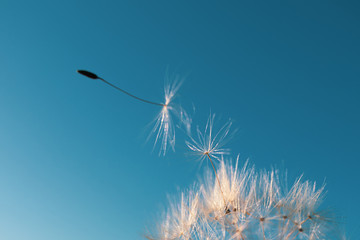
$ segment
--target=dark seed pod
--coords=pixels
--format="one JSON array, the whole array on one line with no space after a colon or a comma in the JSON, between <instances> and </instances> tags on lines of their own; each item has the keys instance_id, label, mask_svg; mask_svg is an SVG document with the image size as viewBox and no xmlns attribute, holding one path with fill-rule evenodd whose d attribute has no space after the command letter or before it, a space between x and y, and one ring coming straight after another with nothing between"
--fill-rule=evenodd
<instances>
[{"instance_id":1,"label":"dark seed pod","mask_svg":"<svg viewBox=\"0 0 360 240\"><path fill-rule=\"evenodd\" d=\"M92 79L99 79L99 77L95 74L85 70L77 70L77 72L83 75Z\"/></svg>"}]
</instances>

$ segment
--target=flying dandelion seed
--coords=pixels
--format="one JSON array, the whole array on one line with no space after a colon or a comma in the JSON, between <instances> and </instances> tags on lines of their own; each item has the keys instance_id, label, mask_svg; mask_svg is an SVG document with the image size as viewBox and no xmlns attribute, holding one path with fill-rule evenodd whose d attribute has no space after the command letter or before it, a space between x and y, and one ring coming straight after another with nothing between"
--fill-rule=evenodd
<instances>
[{"instance_id":1,"label":"flying dandelion seed","mask_svg":"<svg viewBox=\"0 0 360 240\"><path fill-rule=\"evenodd\" d=\"M155 119L155 124L149 136L156 135L154 145L154 149L158 142L161 142L159 154L165 155L169 145L175 152L175 128L173 123L172 116L177 116L180 120L181 124L185 125L186 131L189 131L191 123L191 119L184 109L179 106L177 106L172 102L176 95L182 83L180 76L176 75L172 81L167 74L164 90L164 103L159 103L140 98L122 89L107 81L93 73L85 70L77 70L78 73L95 80L100 80L110 86L126 94L131 97L143 102L154 105L163 107Z\"/></svg>"},{"instance_id":2,"label":"flying dandelion seed","mask_svg":"<svg viewBox=\"0 0 360 240\"><path fill-rule=\"evenodd\" d=\"M159 155L165 155L169 147L175 152L175 144L176 136L175 132L176 128L174 124L174 117L178 119L180 123L184 125L186 129L190 128L191 120L190 116L186 112L181 106L175 104L173 101L175 98L177 93L183 82L180 76L170 77L167 75L165 79L164 92L164 104L161 110L155 119L155 123L153 128L148 137L148 141L155 134L154 149L159 142L160 144L160 148Z\"/></svg>"}]
</instances>

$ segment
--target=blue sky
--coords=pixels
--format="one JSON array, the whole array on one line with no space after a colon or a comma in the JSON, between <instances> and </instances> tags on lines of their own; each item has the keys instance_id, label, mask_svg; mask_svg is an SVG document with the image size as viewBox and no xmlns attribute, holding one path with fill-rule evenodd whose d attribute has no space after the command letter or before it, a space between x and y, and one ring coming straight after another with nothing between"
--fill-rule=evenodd
<instances>
[{"instance_id":1,"label":"blue sky","mask_svg":"<svg viewBox=\"0 0 360 240\"><path fill-rule=\"evenodd\" d=\"M178 132L176 151L159 158L156 148L152 153L152 139L146 143L151 122L159 111L158 107L138 102L103 84L83 77L76 73L76 69L89 69L107 80L139 96L155 101L163 101L163 85L166 72L187 76L176 100L190 111L195 105L194 124L204 125L210 111L217 114L220 124L230 117L239 131L228 145L244 161L248 158L259 169L275 166L288 169L290 183L303 172L306 178L322 183L326 179L327 193L324 205L335 210L349 235L355 240L360 230L358 221L360 196L358 171L360 164L359 60L360 52L359 3L354 1L87 1L13 1L1 0L0 5L0 195L0 237L7 240L44 239L140 239L146 225L152 222L166 202L166 195L187 187L201 175L206 164L201 167L187 155L183 134Z\"/></svg>"}]
</instances>

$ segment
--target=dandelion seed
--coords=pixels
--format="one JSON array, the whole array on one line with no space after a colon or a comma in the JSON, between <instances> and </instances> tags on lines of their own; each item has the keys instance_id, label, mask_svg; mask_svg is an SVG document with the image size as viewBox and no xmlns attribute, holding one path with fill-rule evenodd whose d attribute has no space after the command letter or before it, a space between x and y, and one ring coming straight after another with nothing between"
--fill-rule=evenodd
<instances>
[{"instance_id":1,"label":"dandelion seed","mask_svg":"<svg viewBox=\"0 0 360 240\"><path fill-rule=\"evenodd\" d=\"M77 70L77 72L85 76L94 80L99 80L114 88L119 91L126 94L131 97L143 102L154 105L163 107L155 119L155 124L148 138L153 135L156 135L154 144L154 148L158 142L162 142L161 143L159 154L165 155L169 144L174 152L175 142L175 128L173 124L171 115L175 115L179 118L181 123L185 125L188 132L191 124L191 119L187 113L179 106L172 103L172 99L173 100L182 83L179 75L172 77L166 76L165 82L164 93L164 103L159 103L147 100L136 96L126 91L111 83L91 72L84 70Z\"/></svg>"},{"instance_id":2,"label":"dandelion seed","mask_svg":"<svg viewBox=\"0 0 360 240\"><path fill-rule=\"evenodd\" d=\"M225 140L229 133L232 123L230 120L213 136L213 125L215 117L215 114L211 115L210 113L204 132L201 132L197 126L198 141L195 141L190 135L191 142L186 141L187 146L193 151L201 156L200 159L203 160L206 158L208 158L212 166L218 183L219 189L222 195L224 206L228 205L227 204L221 185L217 172L212 159L220 160L219 157L229 153L228 149L224 149L221 147L225 144Z\"/></svg>"},{"instance_id":3,"label":"dandelion seed","mask_svg":"<svg viewBox=\"0 0 360 240\"><path fill-rule=\"evenodd\" d=\"M208 157L213 159L220 160L221 156L229 154L229 149L223 148L227 141L229 136L231 125L232 127L232 121L228 120L220 129L216 134L213 131L215 116L215 114L210 114L205 127L204 131L199 130L201 129L197 125L197 140L190 136L190 141L186 141L186 144L189 148L191 150L197 154L200 155L200 159L203 160Z\"/></svg>"},{"instance_id":4,"label":"dandelion seed","mask_svg":"<svg viewBox=\"0 0 360 240\"><path fill-rule=\"evenodd\" d=\"M175 150L175 127L172 119L174 116L182 119L186 117L189 118L186 120L190 122L189 117L186 113L181 107L176 105L172 102L176 95L182 83L181 79L177 77L171 81L166 81L164 89L164 102L163 106L161 110L155 119L155 123L153 129L149 135L148 139L155 134L154 149L158 142L160 142L160 148L159 155L165 155L169 147L169 145L174 152Z\"/></svg>"}]
</instances>

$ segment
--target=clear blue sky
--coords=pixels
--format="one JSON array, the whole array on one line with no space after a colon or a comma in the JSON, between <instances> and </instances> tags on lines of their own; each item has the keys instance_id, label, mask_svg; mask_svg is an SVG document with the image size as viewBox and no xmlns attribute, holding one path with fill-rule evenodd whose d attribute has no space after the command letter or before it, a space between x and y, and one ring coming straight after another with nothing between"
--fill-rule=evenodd
<instances>
[{"instance_id":1,"label":"clear blue sky","mask_svg":"<svg viewBox=\"0 0 360 240\"><path fill-rule=\"evenodd\" d=\"M166 200L166 194L176 193L178 187L185 188L195 181L202 172L197 163L188 159L182 135L178 134L176 152L160 157L152 149L152 139L147 144L148 125L159 111L157 107L138 102L99 82L89 80L77 74L75 69L88 69L129 91L142 97L162 102L164 77L167 68L187 77L177 99L189 110L193 103L196 107L195 124L204 124L210 110L225 119L231 117L239 131L229 145L235 155L240 153L242 161L248 158L260 169L275 166L288 169L290 182L299 174L321 183L326 179L328 193L324 205L332 208L341 216L348 232L355 240L360 233L358 217L360 213L359 169L360 150L360 95L360 3L356 1L188 1L21 1L0 0L0 230L0 238L8 240L45 240L140 239L146 225L152 222Z\"/></svg>"}]
</instances>

